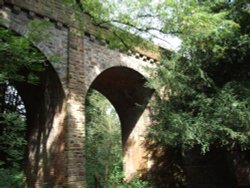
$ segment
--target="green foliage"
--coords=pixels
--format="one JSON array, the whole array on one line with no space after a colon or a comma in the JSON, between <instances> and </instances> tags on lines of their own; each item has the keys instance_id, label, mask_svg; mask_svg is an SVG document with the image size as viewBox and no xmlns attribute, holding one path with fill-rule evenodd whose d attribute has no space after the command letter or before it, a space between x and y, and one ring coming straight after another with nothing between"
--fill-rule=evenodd
<instances>
[{"instance_id":1,"label":"green foliage","mask_svg":"<svg viewBox=\"0 0 250 188\"><path fill-rule=\"evenodd\" d=\"M32 22L29 27L29 31L25 37L19 36L4 27L0 27L0 181L0 187L11 187L18 188L23 186L24 175L22 171L22 164L24 156L24 149L26 145L25 135L26 133L26 120L24 106L23 102L18 106L21 99L16 90L13 89L16 82L25 82L33 84L37 84L39 81L37 74L45 69L45 57L33 46L29 40L33 40L33 42L39 42L37 35L44 36L40 29L44 27L44 23L39 23Z\"/></svg>"},{"instance_id":2,"label":"green foliage","mask_svg":"<svg viewBox=\"0 0 250 188\"><path fill-rule=\"evenodd\" d=\"M43 55L35 48L32 45L26 37L17 36L13 33L7 29L0 27L0 62L1 60L0 69L0 84L7 80L12 81L25 81L29 83L37 83L38 79L36 75L39 72L44 70L44 65L45 59Z\"/></svg>"},{"instance_id":3,"label":"green foliage","mask_svg":"<svg viewBox=\"0 0 250 188\"><path fill-rule=\"evenodd\" d=\"M32 31L28 32L27 37L18 36L9 30L3 27L0 27L0 102L0 149L2 154L1 159L2 167L14 168L16 170L20 170L20 165L24 155L24 146L26 145L25 136L26 124L24 114L21 115L17 112L13 111L11 107L7 109L7 106L13 105L15 106L13 109L17 109L16 103L21 99L15 98L18 96L13 96L8 99L13 101L7 101L6 94L7 85L13 85L17 82L22 82L22 81L34 84L38 83L39 79L38 78L37 73L43 71L44 67L45 57L29 42L28 37L32 35L34 38L36 33ZM32 23L31 22L30 29L39 26L37 30L41 29L44 25L42 23L38 24Z\"/></svg>"},{"instance_id":4,"label":"green foliage","mask_svg":"<svg viewBox=\"0 0 250 188\"><path fill-rule=\"evenodd\" d=\"M113 164L109 177L108 182L107 181L104 187L107 188L153 188L151 184L150 186L150 183L146 181L138 179L135 179L130 182L129 183L124 181L124 176L122 166L122 161L121 161L116 164Z\"/></svg>"},{"instance_id":5,"label":"green foliage","mask_svg":"<svg viewBox=\"0 0 250 188\"><path fill-rule=\"evenodd\" d=\"M108 185L109 177L114 170L122 166L121 159L122 155L121 136L121 132L119 124L119 121L114 109L108 101L99 93L93 90L91 90L87 98L86 118L86 157L87 181L88 187L95 187L95 177L99 183L103 185Z\"/></svg>"},{"instance_id":6,"label":"green foliage","mask_svg":"<svg viewBox=\"0 0 250 188\"><path fill-rule=\"evenodd\" d=\"M46 41L50 40L50 32L52 25L52 23L48 21L39 21L35 20L37 21L31 21L28 25L28 31L25 36L28 40L34 42L34 43L38 43L42 41Z\"/></svg>"},{"instance_id":7,"label":"green foliage","mask_svg":"<svg viewBox=\"0 0 250 188\"><path fill-rule=\"evenodd\" d=\"M250 148L250 118L249 95L250 89L249 74L247 70L249 70L250 32L248 25L244 25L245 21L250 16L249 7L247 1L234 1L230 2L222 1L216 1L212 2L203 0L198 3L191 1L184 3L176 3L172 2L171 10L179 13L174 15L169 15L167 22L171 24L166 26L168 30L175 30L178 35L182 40L182 45L179 51L169 57L163 57L162 61L153 74L154 76L149 85L158 91L158 97L155 106L155 125L152 129L149 137L156 140L161 144L170 147L177 148L183 151L190 149L196 146L200 146L202 153L207 152L212 146L225 148L230 150L235 149L245 150Z\"/></svg>"},{"instance_id":8,"label":"green foliage","mask_svg":"<svg viewBox=\"0 0 250 188\"><path fill-rule=\"evenodd\" d=\"M115 1L85 0L64 0L64 3L74 9L74 17L78 24L79 28L78 32L82 34L85 32L89 32L96 37L97 40L104 40L108 41L108 47L114 49L118 49L127 52L128 49L132 50L136 50L136 47L149 49L150 48L156 50L154 45L152 43L145 40L141 37L140 32L145 29L141 29L137 28L136 24L141 24L137 19L131 18L132 13L139 8L146 5L146 3L140 4L141 1L131 3L135 6L129 6L134 9L126 9L127 4L124 0L121 5L120 2ZM94 25L95 29L91 29ZM121 7L123 3L125 6ZM125 10L127 11L122 11L121 9Z\"/></svg>"},{"instance_id":9,"label":"green foliage","mask_svg":"<svg viewBox=\"0 0 250 188\"><path fill-rule=\"evenodd\" d=\"M26 144L25 135L26 127L25 118L20 116L20 114L13 112L11 113L6 113L1 116L0 125L1 134L0 137L0 151L5 154L5 160L3 165L8 167L12 167L16 169L20 169L20 163L23 159L24 153L24 147Z\"/></svg>"},{"instance_id":10,"label":"green foliage","mask_svg":"<svg viewBox=\"0 0 250 188\"><path fill-rule=\"evenodd\" d=\"M141 180L137 180L139 179L135 180L129 183L125 183L121 185L120 185L116 188L152 188L152 187L148 182Z\"/></svg>"},{"instance_id":11,"label":"green foliage","mask_svg":"<svg viewBox=\"0 0 250 188\"><path fill-rule=\"evenodd\" d=\"M24 186L23 183L24 178L24 174L14 169L8 169L0 168L0 187L3 188L22 188Z\"/></svg>"}]
</instances>

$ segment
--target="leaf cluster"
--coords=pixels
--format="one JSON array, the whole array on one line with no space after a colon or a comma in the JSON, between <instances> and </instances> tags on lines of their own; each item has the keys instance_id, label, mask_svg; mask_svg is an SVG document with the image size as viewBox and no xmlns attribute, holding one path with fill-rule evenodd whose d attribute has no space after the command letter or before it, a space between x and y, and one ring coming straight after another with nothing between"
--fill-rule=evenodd
<instances>
[{"instance_id":1,"label":"leaf cluster","mask_svg":"<svg viewBox=\"0 0 250 188\"><path fill-rule=\"evenodd\" d=\"M153 78L150 83L151 87L155 88L158 92L158 97L156 101L154 118L155 126L151 129L150 137L157 140L160 143L169 147L177 148L183 151L199 146L203 153L209 151L211 147L222 147L230 150L237 149L245 150L250 148L250 133L249 94L250 90L249 73L249 69L250 33L248 25L244 25L250 14L247 1L214 1L212 2L203 0L198 3L193 1L188 1L184 3L176 3L172 4L172 11L176 13L174 19L171 14L166 22L171 24L169 30L173 29L176 30L183 42L179 51L170 57L163 57L162 61L153 74Z\"/></svg>"},{"instance_id":2,"label":"leaf cluster","mask_svg":"<svg viewBox=\"0 0 250 188\"><path fill-rule=\"evenodd\" d=\"M94 181L96 178L102 186L107 186L111 185L110 179L113 173L117 172L118 169L122 169L122 157L121 134L121 130L119 124L119 120L116 114L115 110L107 99L95 90L90 90L86 100L86 148L86 168L88 172L87 177L87 181L88 187L94 187L97 182Z\"/></svg>"},{"instance_id":3,"label":"leaf cluster","mask_svg":"<svg viewBox=\"0 0 250 188\"><path fill-rule=\"evenodd\" d=\"M3 155L4 152L5 159L1 162L5 162L0 166L4 166L9 168L11 167L15 169L19 169L20 167L20 163L23 159L24 153L24 147L26 144L25 136L26 126L25 118L20 115L20 114L12 112L13 113L7 113L0 116L0 128L1 132L0 139L0 150Z\"/></svg>"},{"instance_id":4,"label":"leaf cluster","mask_svg":"<svg viewBox=\"0 0 250 188\"><path fill-rule=\"evenodd\" d=\"M26 145L26 113L23 102L17 91L14 87L17 82L24 82L33 84L37 84L39 81L38 73L45 70L45 57L34 47L30 41L31 40L38 42L38 36L43 36L42 32L37 32L44 28L44 23L32 22L29 26L29 32L27 32L25 37L19 36L11 31L3 27L0 27L0 180L1 178L0 187L22 187L24 176L22 172L22 164L24 156L24 149Z\"/></svg>"},{"instance_id":5,"label":"leaf cluster","mask_svg":"<svg viewBox=\"0 0 250 188\"><path fill-rule=\"evenodd\" d=\"M36 73L40 72L44 70L44 66L45 58L36 48L34 48L27 38L15 35L14 33L5 28L1 27L0 28L0 84L7 80L12 81L25 81L29 83L37 83L38 79Z\"/></svg>"}]
</instances>

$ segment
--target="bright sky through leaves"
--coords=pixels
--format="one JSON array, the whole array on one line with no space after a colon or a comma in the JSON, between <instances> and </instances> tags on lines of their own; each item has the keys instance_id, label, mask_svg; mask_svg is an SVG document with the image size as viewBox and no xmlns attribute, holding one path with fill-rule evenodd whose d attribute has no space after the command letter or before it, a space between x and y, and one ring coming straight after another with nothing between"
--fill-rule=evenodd
<instances>
[{"instance_id":1,"label":"bright sky through leaves","mask_svg":"<svg viewBox=\"0 0 250 188\"><path fill-rule=\"evenodd\" d=\"M145 25L160 29L162 27L162 23L160 21L157 17L158 16L152 17L148 17L145 15L156 15L159 13L155 12L151 12L158 9L154 8L164 1L160 0L152 0L150 1L146 0L139 3L139 1L135 0L131 0L127 1L123 0L103 0L104 6L108 7L110 11L111 19L118 20L118 16L125 15L135 19L138 19L138 23L140 22ZM136 31L133 27L128 29L133 33L138 33L145 38L150 39L156 44L164 48L172 50L177 50L181 44L181 40L178 38L172 35L166 34L164 34L156 30L150 30L147 32L140 32ZM119 23L113 22L114 25L116 25L121 28L128 27ZM142 8L140 7L143 5L147 5Z\"/></svg>"}]
</instances>

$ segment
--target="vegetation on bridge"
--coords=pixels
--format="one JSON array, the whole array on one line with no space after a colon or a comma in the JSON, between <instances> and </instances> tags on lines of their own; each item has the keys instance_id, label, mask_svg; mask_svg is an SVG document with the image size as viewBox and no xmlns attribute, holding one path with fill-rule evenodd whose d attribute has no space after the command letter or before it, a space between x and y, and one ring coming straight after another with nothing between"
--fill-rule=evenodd
<instances>
[{"instance_id":1,"label":"vegetation on bridge","mask_svg":"<svg viewBox=\"0 0 250 188\"><path fill-rule=\"evenodd\" d=\"M177 1L173 0L152 2L147 0L139 1L132 1L122 3L115 1L107 1L103 2L96 0L94 1L74 1L81 7L83 12L90 16L94 24L100 27L108 23L113 24L124 30L140 35L147 34L154 38L155 32L177 36L182 42L181 46L175 52L170 55L163 50L160 62L157 66L148 85L156 90L156 98L153 117L154 122L148 138L162 147L172 149L184 154L189 150L197 148L204 154L216 148L229 151L238 150L242 151L250 149L250 94L249 70L250 32L249 22L250 16L250 5L248 0L216 0L212 1L202 0ZM127 42L121 34L118 39L122 42Z\"/></svg>"},{"instance_id":2,"label":"vegetation on bridge","mask_svg":"<svg viewBox=\"0 0 250 188\"><path fill-rule=\"evenodd\" d=\"M152 39L159 36L155 33L177 36L182 42L181 46L174 52L170 54L163 51L160 62L154 71L148 85L156 90L156 97L153 116L154 122L148 138L155 144L161 147L170 149L183 154L194 148L199 148L200 152L204 154L216 148L229 151L238 150L242 151L250 149L250 112L249 99L250 90L249 73L250 29L249 25L250 13L250 5L248 0L199 0L177 1L173 0L161 1L152 1L148 0L136 1L131 0L122 3L117 1L79 1L72 1L77 4L84 13L88 15L96 26L104 27L107 23L116 25L121 30L129 31L141 36L147 34ZM117 36L121 43L126 43L126 36L113 34ZM169 187L178 186L178 183Z\"/></svg>"},{"instance_id":3,"label":"vegetation on bridge","mask_svg":"<svg viewBox=\"0 0 250 188\"><path fill-rule=\"evenodd\" d=\"M115 24L125 31L115 30L113 37L121 41L115 45L132 46L126 43L135 42L127 39L126 31L131 31L137 34L150 33L150 37L155 37L154 31L179 37L182 43L178 50L170 55L162 53L162 58L152 75L153 79L149 80L148 86L156 90L156 97L153 118L155 120L149 135L150 139L159 146L176 150L183 153L195 147L199 148L203 154L214 148L222 148L228 150L250 150L250 71L250 27L249 23L250 17L250 5L248 0L191 0L183 1L169 0L163 1L139 0L129 0L120 8L117 1L107 1L103 2L98 0L84 1L79 0L73 1L68 0L66 2L79 6L82 11L90 16L95 25L103 27L107 24ZM4 101L5 86L7 82L13 85L16 81L37 82L36 73L43 70L43 58L24 37L17 37L5 28L0 28L0 100ZM12 139L7 142L18 145L18 149L6 150L4 145L1 141L1 154L11 156L6 159L0 161L2 167L8 162L13 162L13 168L19 170L21 158L16 152L20 150L19 146L23 146L25 142L22 137L24 124L21 116L8 111L4 108L6 102L0 102L0 140L6 140L4 132L10 124L16 135L21 140ZM115 12L116 9L126 11Z\"/></svg>"},{"instance_id":4,"label":"vegetation on bridge","mask_svg":"<svg viewBox=\"0 0 250 188\"><path fill-rule=\"evenodd\" d=\"M202 0L196 1L192 0L183 2L175 1L164 1L152 2L148 0L125 3L120 7L114 2L104 3L97 1L77 1L80 6L85 7L84 12L92 17L94 22L105 23L118 23L124 29L137 31L137 34L156 30L164 34L171 34L180 38L182 43L177 52L171 55L162 53L162 60L153 74L153 78L149 83L150 87L154 88L159 94L159 100L157 100L157 108L155 108L155 120L157 126L154 126L151 136L165 145L173 147L177 147L183 150L189 149L195 146L200 145L203 153L209 150L210 146L223 147L228 149L239 148L243 150L250 148L249 136L250 124L249 103L249 72L250 28L248 23L250 16L250 6L248 1L238 1L220 0L210 1ZM97 14L96 7L98 7L102 10L102 14ZM126 10L121 13L115 12L115 9ZM154 25L153 21L158 21L157 27Z\"/></svg>"}]
</instances>

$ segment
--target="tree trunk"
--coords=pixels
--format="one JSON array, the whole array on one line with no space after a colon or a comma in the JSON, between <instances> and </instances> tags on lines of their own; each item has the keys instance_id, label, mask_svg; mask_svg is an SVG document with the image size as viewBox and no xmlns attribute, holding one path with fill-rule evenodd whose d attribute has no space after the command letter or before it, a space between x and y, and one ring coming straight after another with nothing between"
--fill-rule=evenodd
<instances>
[{"instance_id":1,"label":"tree trunk","mask_svg":"<svg viewBox=\"0 0 250 188\"><path fill-rule=\"evenodd\" d=\"M101 177L97 174L99 173L95 173L94 180L95 178L95 188L102 188L100 178Z\"/></svg>"}]
</instances>

